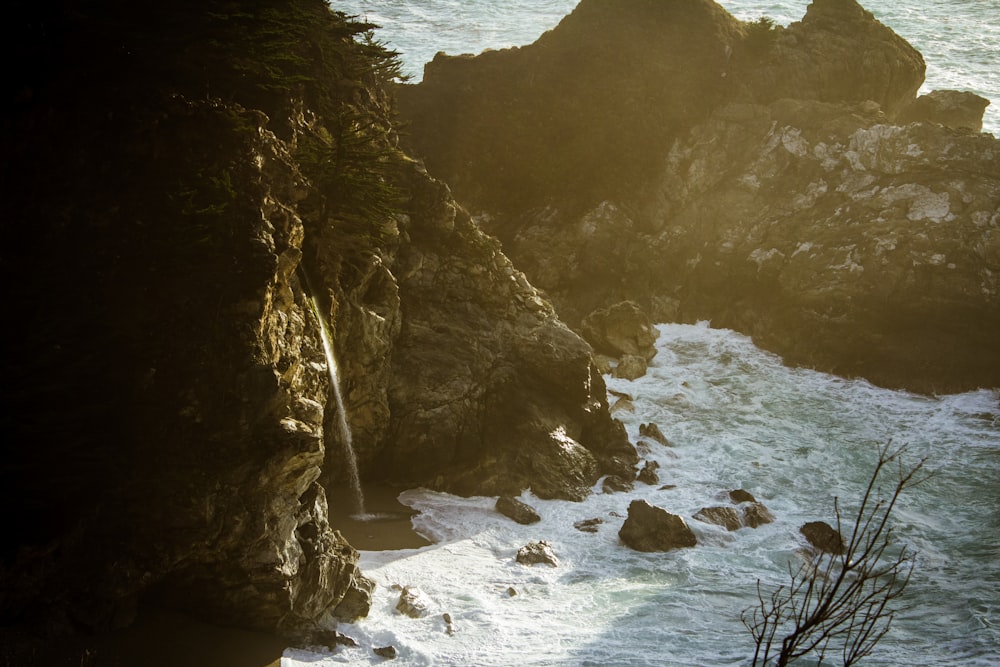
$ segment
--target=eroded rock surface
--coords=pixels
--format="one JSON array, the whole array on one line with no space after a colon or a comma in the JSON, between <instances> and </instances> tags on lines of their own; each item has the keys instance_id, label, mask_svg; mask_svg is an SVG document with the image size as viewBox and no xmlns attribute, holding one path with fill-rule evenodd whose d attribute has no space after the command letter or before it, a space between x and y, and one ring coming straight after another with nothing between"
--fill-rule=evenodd
<instances>
[{"instance_id":1,"label":"eroded rock surface","mask_svg":"<svg viewBox=\"0 0 1000 667\"><path fill-rule=\"evenodd\" d=\"M821 552L835 554L840 554L844 552L845 547L842 535L834 528L825 522L819 521L805 523L800 529L801 534L807 539L810 544Z\"/></svg>"},{"instance_id":2,"label":"eroded rock surface","mask_svg":"<svg viewBox=\"0 0 1000 667\"><path fill-rule=\"evenodd\" d=\"M961 94L939 93L916 99L925 70L922 56L853 0L815 0L802 20L785 28L741 23L708 2L663 3L623 2L606 11L597 0L585 1L557 27L531 46L472 57L439 57L427 67L424 83L399 91L403 112L412 122L412 142L431 170L449 181L484 229L496 234L513 260L550 299L567 322L585 332L587 315L632 300L655 321L700 321L742 331L789 361L890 386L929 392L957 391L1000 384L1000 350L991 341L1000 326L998 219L1000 192L996 138L974 132L981 101ZM586 159L566 136L579 138L589 151ZM577 176L563 174L560 165L571 165Z\"/></svg>"},{"instance_id":3,"label":"eroded rock surface","mask_svg":"<svg viewBox=\"0 0 1000 667\"><path fill-rule=\"evenodd\" d=\"M662 508L654 506L643 500L633 500L629 506L628 515L618 535L625 545L637 551L650 552L668 551L679 548L692 547L697 544L697 539L682 517L673 514Z\"/></svg>"},{"instance_id":4,"label":"eroded rock surface","mask_svg":"<svg viewBox=\"0 0 1000 667\"><path fill-rule=\"evenodd\" d=\"M550 545L544 541L539 541L535 542L531 542L518 550L516 557L516 562L527 565L547 564L553 567L557 567L559 562Z\"/></svg>"}]
</instances>

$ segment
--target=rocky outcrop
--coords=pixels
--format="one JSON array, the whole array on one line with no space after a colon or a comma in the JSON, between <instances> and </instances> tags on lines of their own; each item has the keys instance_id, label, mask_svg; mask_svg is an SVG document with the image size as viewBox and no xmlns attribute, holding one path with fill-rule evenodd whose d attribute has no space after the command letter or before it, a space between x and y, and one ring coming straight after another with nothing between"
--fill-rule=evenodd
<instances>
[{"instance_id":1,"label":"rocky outcrop","mask_svg":"<svg viewBox=\"0 0 1000 667\"><path fill-rule=\"evenodd\" d=\"M539 522L541 519L536 510L529 505L509 496L502 496L498 498L495 506L498 512L520 524L524 525L528 525Z\"/></svg>"},{"instance_id":2,"label":"rocky outcrop","mask_svg":"<svg viewBox=\"0 0 1000 667\"><path fill-rule=\"evenodd\" d=\"M744 490L734 490L729 492L729 498L738 506L719 506L702 508L692 516L702 522L721 526L731 531L746 527L755 528L774 522L775 517L765 505L759 502L748 492Z\"/></svg>"},{"instance_id":3,"label":"rocky outcrop","mask_svg":"<svg viewBox=\"0 0 1000 667\"><path fill-rule=\"evenodd\" d=\"M658 266L660 283L672 285L684 319L711 318L714 325L739 329L792 362L807 364L848 376L863 376L882 384L926 391L956 390L995 384L1000 377L1000 355L989 341L1000 319L997 270L1000 254L996 232L1000 202L1000 172L993 157L999 146L992 136L963 133L929 124L891 125L873 104L853 107L787 100L767 106L728 105L671 150L662 182L646 210L660 222L649 267Z\"/></svg>"},{"instance_id":4,"label":"rocky outcrop","mask_svg":"<svg viewBox=\"0 0 1000 667\"><path fill-rule=\"evenodd\" d=\"M542 564L547 564L553 567L557 567L560 563L552 550L550 545L544 541L538 541L536 542L531 542L518 550L516 557L516 562L527 565Z\"/></svg>"},{"instance_id":5,"label":"rocky outcrop","mask_svg":"<svg viewBox=\"0 0 1000 667\"><path fill-rule=\"evenodd\" d=\"M982 130L984 112L990 101L971 92L947 90L936 90L925 95L921 95L903 110L898 119L900 123L921 122L937 123L950 128L978 132Z\"/></svg>"},{"instance_id":6,"label":"rocky outcrop","mask_svg":"<svg viewBox=\"0 0 1000 667\"><path fill-rule=\"evenodd\" d=\"M619 532L620 539L628 547L638 551L649 552L660 552L697 545L697 539L682 517L673 514L660 507L654 506L643 500L633 500L629 507L627 518Z\"/></svg>"},{"instance_id":7,"label":"rocky outcrop","mask_svg":"<svg viewBox=\"0 0 1000 667\"><path fill-rule=\"evenodd\" d=\"M845 549L844 541L842 535L835 529L826 522L818 521L805 523L800 529L800 532L807 540L810 544L821 552L833 554L842 554Z\"/></svg>"},{"instance_id":8,"label":"rocky outcrop","mask_svg":"<svg viewBox=\"0 0 1000 667\"><path fill-rule=\"evenodd\" d=\"M870 100L878 104L891 119L911 103L924 78L925 64L921 54L889 28L879 22L855 0L812 0L803 19L785 28L758 23L745 26L744 39L737 44L733 59L733 78L740 98L759 103L768 103L785 98L831 102L860 103Z\"/></svg>"},{"instance_id":9,"label":"rocky outcrop","mask_svg":"<svg viewBox=\"0 0 1000 667\"><path fill-rule=\"evenodd\" d=\"M459 200L475 208L524 210L555 198L590 199L595 204L615 189L645 177L681 127L689 126L725 95L727 48L739 39L741 24L710 0L686 0L670 2L583 0L557 27L529 46L485 53L477 57L439 55L425 66L423 82L398 90L401 112L412 125L410 134L416 153L425 158L428 170L452 185Z\"/></svg>"},{"instance_id":10,"label":"rocky outcrop","mask_svg":"<svg viewBox=\"0 0 1000 667\"><path fill-rule=\"evenodd\" d=\"M581 333L598 352L615 357L626 355L639 356L648 361L656 354L655 343L659 334L650 319L635 302L625 301L591 313L581 323Z\"/></svg>"},{"instance_id":11,"label":"rocky outcrop","mask_svg":"<svg viewBox=\"0 0 1000 667\"><path fill-rule=\"evenodd\" d=\"M694 518L705 523L716 525L723 527L729 531L734 531L743 527L743 523L740 515L736 508L732 507L708 507L701 509L692 516Z\"/></svg>"},{"instance_id":12,"label":"rocky outcrop","mask_svg":"<svg viewBox=\"0 0 1000 667\"><path fill-rule=\"evenodd\" d=\"M915 100L925 70L922 56L853 0L815 0L801 21L784 28L761 22L743 25L707 2L617 3L611 15L585 0L569 18L531 46L474 57L438 58L426 68L425 82L399 91L403 113L412 121L412 144L431 170L454 184L457 195L571 325L581 327L590 313L632 300L655 321L710 321L752 335L757 343L796 364L925 392L961 390L1000 383L1000 352L990 340L1000 321L996 212L1000 207L995 138L955 127L975 127L977 99L942 93ZM582 140L603 170L591 171L576 149ZM545 83L552 94L528 94L531 82ZM614 142L607 145L588 128L602 128ZM585 45L594 56L566 59ZM551 166L571 164L579 179Z\"/></svg>"},{"instance_id":13,"label":"rocky outcrop","mask_svg":"<svg viewBox=\"0 0 1000 667\"><path fill-rule=\"evenodd\" d=\"M390 417L387 441L379 455L383 474L394 482L417 484L464 494L517 494L528 487L540 498L582 499L602 474L630 469L637 459L622 425L610 418L603 380L591 361L591 347L558 319L551 305L506 258L496 240L483 234L451 199L448 188L415 169L406 177L412 194L407 217L401 221L399 252L387 262L398 282L402 326L392 348L391 376L387 389Z\"/></svg>"},{"instance_id":14,"label":"rocky outcrop","mask_svg":"<svg viewBox=\"0 0 1000 667\"><path fill-rule=\"evenodd\" d=\"M263 115L232 105L190 101L175 95L153 111L138 107L126 118L95 117L90 110L73 110L75 120L90 129L83 135L64 132L58 126L67 110L55 104L44 114L26 114L16 119L31 137L45 129L53 143L20 162L22 191L8 204L47 241L5 266L5 272L29 262L37 275L20 299L27 335L8 330L9 342L21 351L37 335L37 355L6 365L21 378L25 398L5 395L6 407L20 406L9 431L12 460L28 474L19 481L4 479L5 492L14 493L6 542L24 540L19 556L8 550L1 615L6 623L33 618L54 633L80 627L95 633L131 622L138 599L190 611L212 620L296 637L318 619L343 613L352 618L367 614L372 584L356 569L357 553L328 522L326 492L318 482L324 461L324 406L329 385L319 337L295 271L301 252L303 221L288 208L305 186L284 144L261 126ZM44 175L55 164L68 165L58 177L65 191L53 197ZM101 155L102 170L94 174L87 156Z\"/></svg>"},{"instance_id":15,"label":"rocky outcrop","mask_svg":"<svg viewBox=\"0 0 1000 667\"><path fill-rule=\"evenodd\" d=\"M421 618L429 614L434 606L433 600L423 591L419 587L413 586L406 586L401 589L399 598L396 605L396 610L403 614L412 618Z\"/></svg>"}]
</instances>

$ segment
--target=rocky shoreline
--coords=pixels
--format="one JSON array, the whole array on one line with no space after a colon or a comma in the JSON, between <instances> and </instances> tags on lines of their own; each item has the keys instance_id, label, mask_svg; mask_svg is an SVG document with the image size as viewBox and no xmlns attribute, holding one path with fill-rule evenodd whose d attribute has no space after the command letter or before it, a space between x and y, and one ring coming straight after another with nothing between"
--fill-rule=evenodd
<instances>
[{"instance_id":1,"label":"rocky shoreline","mask_svg":"<svg viewBox=\"0 0 1000 667\"><path fill-rule=\"evenodd\" d=\"M966 92L940 91L917 98L925 67L920 54L852 0L818 0L810 5L803 19L785 28L761 23L740 24L709 2L667 3L621 2L610 16L601 15L596 3L582 2L575 12L533 45L471 57L438 56L426 69L424 82L398 91L403 118L412 124L408 142L432 172L446 180L484 229L497 236L512 259L572 327L583 330L585 317L623 301L637 302L653 321L700 322L741 331L791 363L919 392L944 393L998 385L1000 360L991 339L1000 321L998 301L1000 178L996 165L997 138L979 132L986 100ZM518 184L518 192L539 192L526 200L505 198L509 178L530 179L534 189ZM550 98L531 94L540 80L550 82ZM576 181L558 170L580 172Z\"/></svg>"},{"instance_id":2,"label":"rocky shoreline","mask_svg":"<svg viewBox=\"0 0 1000 667\"><path fill-rule=\"evenodd\" d=\"M22 7L37 68L20 72L5 102L3 184L10 231L0 266L16 322L4 329L4 424L12 445L0 479L5 495L0 627L20 641L0 656L21 658L58 637L98 637L130 626L145 605L299 642L334 640L336 623L365 617L375 584L357 568L358 554L336 525L349 475L346 447L365 481L468 495L580 500L603 478L608 489L661 483L613 414L603 374L639 378L654 351L654 322L703 320L742 331L791 362L927 393L1000 385L1000 353L993 339L1000 323L1000 177L997 138L978 132L985 101L950 91L915 98L925 68L921 55L852 0L814 0L802 21L785 28L739 22L711 1L588 0L534 45L472 57L436 57L419 86L393 84L393 55L363 40L369 29L315 0L284 0L259 14L215 13L196 3L125 12L120 2L82 3L77 12ZM750 525L764 513L736 505L705 513L726 525Z\"/></svg>"}]
</instances>

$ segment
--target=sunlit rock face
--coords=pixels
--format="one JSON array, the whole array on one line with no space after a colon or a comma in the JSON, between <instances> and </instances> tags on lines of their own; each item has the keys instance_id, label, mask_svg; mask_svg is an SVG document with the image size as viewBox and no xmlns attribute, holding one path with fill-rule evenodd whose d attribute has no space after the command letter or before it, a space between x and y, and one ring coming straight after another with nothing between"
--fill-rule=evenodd
<instances>
[{"instance_id":1,"label":"sunlit rock face","mask_svg":"<svg viewBox=\"0 0 1000 667\"><path fill-rule=\"evenodd\" d=\"M575 13L532 46L474 57L438 58L428 66L426 82L400 91L403 113L413 119L413 143L435 174L455 179L457 197L469 205L481 227L499 236L513 262L550 298L563 320L578 328L589 314L623 301L634 300L655 321L704 321L745 332L789 361L897 387L937 393L1000 383L1000 351L990 340L1000 320L997 298L998 146L993 136L976 134L982 105L959 94L941 93L916 103L925 65L919 53L852 0L816 0L801 21L785 27L741 23L701 2L617 3L617 16L596 20L595 3L582 2ZM606 126L595 112L582 132L575 123L616 89L616 74L581 57L572 69L553 47L586 32L596 52L606 48L626 60L630 90L669 91L670 99L635 105L619 95L614 132L637 132L643 141L620 141L606 154L597 138L590 144L607 169L587 188L548 187L536 173L541 162L528 150L484 150L484 137L533 136L551 161L578 166L575 146ZM500 104L487 89L496 82L506 92L533 72L562 72L554 99L511 94ZM523 177L541 184L545 192L530 202L498 199L508 180ZM700 44L699 49L674 48L654 35L679 28ZM454 117L445 130L429 119L446 104ZM642 165L622 181L614 164ZM560 105L571 98L576 111L563 113ZM620 23L634 26L626 38L617 30ZM698 91L685 83L696 79L709 88ZM458 165L474 165L458 175Z\"/></svg>"},{"instance_id":2,"label":"sunlit rock face","mask_svg":"<svg viewBox=\"0 0 1000 667\"><path fill-rule=\"evenodd\" d=\"M448 189L395 149L390 125L371 137L382 171L351 174L351 186L391 192L392 206L365 208L352 220L326 214L331 199L320 178L339 176L306 149L333 141L314 107L318 93L297 98L273 94L286 80L260 82L246 43L203 39L244 20L188 3L164 9L163 23L135 14L105 16L91 6L83 14L40 14L59 28L48 36L94 47L70 62L54 46L45 72L19 93L3 126L5 207L12 223L0 266L18 324L4 329L4 489L0 621L48 633L99 632L129 625L142 603L179 609L219 625L246 627L307 641L314 630L367 614L373 584L357 570L358 555L331 523L328 500L346 484L345 445L332 383L339 384L362 476L369 480L426 485L463 493L516 494L529 487L541 497L582 498L605 471L631 475L636 456L620 423L612 419L590 346L561 322L548 302L452 198ZM285 32L301 32L348 53L351 31L319 0L288 0L293 12L261 15ZM356 110L388 103L370 76L363 85L342 81ZM221 62L190 61L189 50L216 49ZM331 331L333 355L325 354L319 318ZM226 79L226 57L239 75ZM325 76L331 63L311 63ZM211 82L197 79L211 65Z\"/></svg>"}]
</instances>

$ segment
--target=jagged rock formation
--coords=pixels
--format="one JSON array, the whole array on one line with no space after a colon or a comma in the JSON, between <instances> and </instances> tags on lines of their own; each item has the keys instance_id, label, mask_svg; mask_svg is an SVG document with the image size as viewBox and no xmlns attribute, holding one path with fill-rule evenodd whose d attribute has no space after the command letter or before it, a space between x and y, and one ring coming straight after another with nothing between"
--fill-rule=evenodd
<instances>
[{"instance_id":1,"label":"jagged rock formation","mask_svg":"<svg viewBox=\"0 0 1000 667\"><path fill-rule=\"evenodd\" d=\"M516 562L526 565L547 564L553 567L558 567L559 561L552 550L551 546L544 541L538 541L536 542L531 542L519 549L516 555Z\"/></svg>"},{"instance_id":2,"label":"jagged rock formation","mask_svg":"<svg viewBox=\"0 0 1000 667\"><path fill-rule=\"evenodd\" d=\"M618 533L623 544L635 550L645 552L664 552L679 548L696 547L697 539L682 517L671 513L660 507L652 505L643 500L633 500L630 504L627 517Z\"/></svg>"},{"instance_id":3,"label":"jagged rock formation","mask_svg":"<svg viewBox=\"0 0 1000 667\"><path fill-rule=\"evenodd\" d=\"M335 621L367 614L373 584L357 570L357 554L329 522L327 494L345 484L345 467L329 370L310 297L316 297L339 356L339 374L363 476L472 493L518 493L528 486L543 497L580 498L605 472L631 472L637 459L621 424L612 420L590 347L558 320L551 306L450 197L449 190L396 150L383 83L393 70L391 56L352 40L363 30L317 0L287 0L258 12L226 14L189 1L139 12L118 2L83 3L71 14L46 6L32 11L41 66L18 79L2 128L4 204L12 221L0 266L19 325L3 331L5 440L1 623L28 623L33 630L98 632L130 623L138 602L179 608L218 624L248 627L301 640Z\"/></svg>"},{"instance_id":4,"label":"jagged rock formation","mask_svg":"<svg viewBox=\"0 0 1000 667\"><path fill-rule=\"evenodd\" d=\"M531 46L469 58L438 57L426 69L425 82L400 91L403 114L412 121L413 144L432 172L448 180L482 225L503 240L505 250L574 327L593 311L632 299L656 321L712 321L713 325L741 330L794 363L930 393L1000 384L1000 349L991 341L1000 321L998 293L1000 182L997 139L958 128L975 126L976 100L963 99L958 117L928 106L954 108L956 95L939 94L915 101L925 68L920 54L852 0L815 0L802 20L786 28L737 22L708 0L616 3L612 15L602 13L600 2L584 0L573 14ZM529 198L503 199L502 194L523 178L537 185ZM550 96L526 94L539 79L553 88ZM607 169L592 174L580 145ZM565 177L552 163L579 171L577 182ZM610 122L604 110L610 98L616 110ZM545 161L524 146L541 147Z\"/></svg>"}]
</instances>

